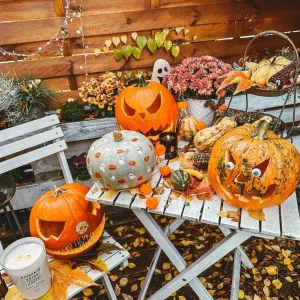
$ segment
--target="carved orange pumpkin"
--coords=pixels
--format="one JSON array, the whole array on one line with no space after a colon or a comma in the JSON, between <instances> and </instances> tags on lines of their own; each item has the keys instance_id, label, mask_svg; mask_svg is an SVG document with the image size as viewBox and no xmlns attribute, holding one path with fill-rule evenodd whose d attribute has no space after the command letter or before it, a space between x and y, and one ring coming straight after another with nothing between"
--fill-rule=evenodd
<instances>
[{"instance_id":1,"label":"carved orange pumpkin","mask_svg":"<svg viewBox=\"0 0 300 300\"><path fill-rule=\"evenodd\" d=\"M90 249L99 239L103 232L105 221L104 208L98 203L89 202L85 200L85 196L90 188L78 183L66 184L45 193L36 201L31 211L30 218L30 229L31 235L42 239L45 244L47 252L52 255L59 258L71 258L82 254Z\"/></svg>"},{"instance_id":2,"label":"carved orange pumpkin","mask_svg":"<svg viewBox=\"0 0 300 300\"><path fill-rule=\"evenodd\" d=\"M120 129L124 129L138 131L149 137L153 140L157 140L159 133L166 131L174 131L178 117L178 107L174 97L162 84L155 82L145 82L143 78L140 78L138 84L129 86L121 92L118 98L117 98L115 111L116 119Z\"/></svg>"},{"instance_id":3,"label":"carved orange pumpkin","mask_svg":"<svg viewBox=\"0 0 300 300\"><path fill-rule=\"evenodd\" d=\"M214 144L210 158L208 169L208 177L213 188L219 196L231 205L249 210L259 210L266 207L283 203L294 191L298 184L300 177L300 156L296 147L287 141L281 138L271 131L267 131L271 118L266 116L252 124L246 124L236 128L227 133Z\"/></svg>"}]
</instances>

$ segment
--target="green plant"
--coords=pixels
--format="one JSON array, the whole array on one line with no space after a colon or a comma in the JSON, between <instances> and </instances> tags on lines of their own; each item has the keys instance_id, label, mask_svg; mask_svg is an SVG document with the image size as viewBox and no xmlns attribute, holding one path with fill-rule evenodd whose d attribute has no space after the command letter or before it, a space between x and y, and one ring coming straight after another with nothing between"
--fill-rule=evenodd
<instances>
[{"instance_id":1,"label":"green plant","mask_svg":"<svg viewBox=\"0 0 300 300\"><path fill-rule=\"evenodd\" d=\"M15 82L19 89L21 108L22 113L26 115L30 112L33 107L47 107L49 99L54 97L54 91L49 89L45 87L41 79L34 79L31 75L27 75L22 79L15 79Z\"/></svg>"},{"instance_id":2,"label":"green plant","mask_svg":"<svg viewBox=\"0 0 300 300\"><path fill-rule=\"evenodd\" d=\"M65 103L64 103L61 108L61 112L60 113L63 120L69 122L73 122L83 120L84 118L85 113L84 106L77 101L69 101Z\"/></svg>"}]
</instances>

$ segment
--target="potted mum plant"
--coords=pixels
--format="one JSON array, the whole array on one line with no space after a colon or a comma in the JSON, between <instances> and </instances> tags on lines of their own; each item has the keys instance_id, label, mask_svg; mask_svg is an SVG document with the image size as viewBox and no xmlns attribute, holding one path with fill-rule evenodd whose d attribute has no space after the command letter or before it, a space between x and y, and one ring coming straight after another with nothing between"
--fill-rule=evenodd
<instances>
[{"instance_id":1,"label":"potted mum plant","mask_svg":"<svg viewBox=\"0 0 300 300\"><path fill-rule=\"evenodd\" d=\"M98 116L103 117L113 117L114 115L115 105L116 99L119 93L125 88L124 84L120 81L114 73L109 72L104 74L103 74L96 78L91 78L91 80L85 83L80 89L79 96L82 98L83 102L86 102L90 105L95 107L98 111Z\"/></svg>"},{"instance_id":2,"label":"potted mum plant","mask_svg":"<svg viewBox=\"0 0 300 300\"><path fill-rule=\"evenodd\" d=\"M207 100L213 100L216 102L225 96L226 91L224 90L217 94L218 88L223 80L223 78L219 78L232 70L231 65L211 56L203 56L199 57L193 57L183 60L181 64L171 69L170 73L164 77L163 84L168 87L170 91L174 94L178 101L185 100L187 101L187 112L199 120L203 120L206 124L206 126L210 126L214 117L213 112L209 105L207 108L205 104Z\"/></svg>"}]
</instances>

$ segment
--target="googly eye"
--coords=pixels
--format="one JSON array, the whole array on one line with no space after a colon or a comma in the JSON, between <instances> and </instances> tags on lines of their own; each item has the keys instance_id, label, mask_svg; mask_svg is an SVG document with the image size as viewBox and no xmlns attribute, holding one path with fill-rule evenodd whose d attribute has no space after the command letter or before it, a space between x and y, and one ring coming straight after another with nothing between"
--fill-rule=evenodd
<instances>
[{"instance_id":1,"label":"googly eye","mask_svg":"<svg viewBox=\"0 0 300 300\"><path fill-rule=\"evenodd\" d=\"M235 169L234 168L234 163L232 162L227 162L226 165L226 169L231 170Z\"/></svg>"},{"instance_id":2,"label":"googly eye","mask_svg":"<svg viewBox=\"0 0 300 300\"><path fill-rule=\"evenodd\" d=\"M257 177L261 176L261 172L262 173L260 169L256 168L255 167L252 171L252 175L256 177Z\"/></svg>"}]
</instances>

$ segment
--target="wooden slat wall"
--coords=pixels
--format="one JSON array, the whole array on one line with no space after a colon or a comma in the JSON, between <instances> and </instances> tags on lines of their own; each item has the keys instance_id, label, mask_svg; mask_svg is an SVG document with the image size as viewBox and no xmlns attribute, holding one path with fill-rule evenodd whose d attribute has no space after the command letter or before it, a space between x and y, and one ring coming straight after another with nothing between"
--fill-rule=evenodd
<instances>
[{"instance_id":1,"label":"wooden slat wall","mask_svg":"<svg viewBox=\"0 0 300 300\"><path fill-rule=\"evenodd\" d=\"M213 55L226 61L232 63L243 56L245 49L251 38L244 38L270 29L287 32L298 49L300 45L300 2L296 0L287 0L283 1L273 0L176 0L115 0L111 1L101 0L83 0L84 6L82 17L85 36L85 43L88 47L87 68L90 77L97 75L107 70L116 71L134 71L141 70L150 71L156 59L163 58L169 61L171 65L176 65L189 56ZM60 46L60 41L54 41L40 52L39 56L27 61L19 61L16 56L0 56L0 70L11 75L23 76L29 73L37 77L45 79L47 86L59 92L56 102L52 104L52 108L57 108L70 97L76 97L84 78L84 71L80 68L84 63L81 36L75 31L80 27L78 18L74 18L69 27L68 43L64 48L64 56L55 56ZM52 38L63 20L63 0L0 0L0 46L7 50L29 54L34 52ZM173 30L167 38L180 45L180 54L176 59L164 50L160 49L153 55L147 49L143 50L140 60L130 57L128 61L124 59L116 62L112 53L108 55L102 54L96 58L93 52L95 48L102 49L106 40L116 36L127 35L128 40L127 44L135 45L130 33L136 32L141 36L152 37L159 30L165 27L171 28L183 26L190 31L186 36L183 31L177 35ZM271 49L281 48L285 43L277 37L269 37L258 39L250 53L263 52L266 48ZM71 5L74 9L78 8L81 0L77 0ZM196 41L192 38L197 35ZM110 51L115 47L111 46Z\"/></svg>"}]
</instances>

